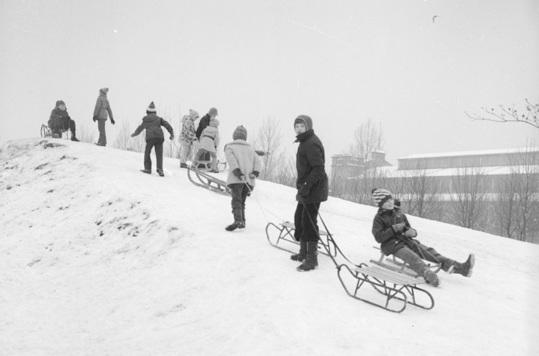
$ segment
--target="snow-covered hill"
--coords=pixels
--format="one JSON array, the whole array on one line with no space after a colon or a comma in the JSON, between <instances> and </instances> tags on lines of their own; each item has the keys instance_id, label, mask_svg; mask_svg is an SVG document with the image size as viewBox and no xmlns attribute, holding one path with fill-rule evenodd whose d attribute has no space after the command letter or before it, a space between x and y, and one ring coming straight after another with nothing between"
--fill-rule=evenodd
<instances>
[{"instance_id":1,"label":"snow-covered hill","mask_svg":"<svg viewBox=\"0 0 539 356\"><path fill-rule=\"evenodd\" d=\"M420 241L455 259L464 260L470 252L476 253L476 265L472 279L441 273L442 288L427 287L437 302L430 312L410 306L401 314L391 313L348 297L338 281L335 267L327 257L319 256L320 267L314 272L298 273L286 253L268 245L264 230L267 223L293 219L295 193L291 188L260 181L247 204L247 229L227 233L223 228L232 221L229 198L192 185L176 159L165 159L166 178L141 173L143 154L60 140L29 139L5 143L0 152L0 355L435 355L539 355L539 310L535 305L539 291L539 246L519 242L410 216L412 224L420 231ZM321 206L322 217L349 258L355 262L366 262L378 256L370 229L376 209L332 198Z\"/></svg>"}]
</instances>

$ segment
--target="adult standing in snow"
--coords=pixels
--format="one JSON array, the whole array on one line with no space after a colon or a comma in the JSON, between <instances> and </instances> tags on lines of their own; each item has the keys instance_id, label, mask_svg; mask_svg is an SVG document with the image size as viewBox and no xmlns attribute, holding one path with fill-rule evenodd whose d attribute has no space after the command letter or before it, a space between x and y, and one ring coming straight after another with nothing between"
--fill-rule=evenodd
<instances>
[{"instance_id":1,"label":"adult standing in snow","mask_svg":"<svg viewBox=\"0 0 539 356\"><path fill-rule=\"evenodd\" d=\"M242 126L238 126L233 133L233 142L227 144L224 149L226 160L230 168L227 180L227 185L231 191L232 200L231 203L234 222L225 228L228 231L232 231L238 228L244 228L246 223L245 216L245 205L246 199L250 192L254 189L256 178L258 178L262 165L261 161L258 155L250 144L246 142L247 138L247 130Z\"/></svg>"},{"instance_id":2,"label":"adult standing in snow","mask_svg":"<svg viewBox=\"0 0 539 356\"><path fill-rule=\"evenodd\" d=\"M115 124L110 104L107 95L109 88L101 88L96 103L93 116L93 121L98 122L99 138L96 144L99 146L106 146L107 142L106 138L105 123L108 117L110 116L110 120L113 125Z\"/></svg>"},{"instance_id":3,"label":"adult standing in snow","mask_svg":"<svg viewBox=\"0 0 539 356\"><path fill-rule=\"evenodd\" d=\"M163 149L164 135L161 126L164 126L170 134L170 140L174 139L173 127L165 120L157 115L155 106L153 101L152 101L146 111L147 115L142 118L142 123L130 137L134 137L141 133L144 130L146 130L146 143L144 159L144 169L140 171L149 174L151 174L152 161L150 156L152 148L155 147L155 151L157 164L157 173L162 177L164 176L163 167Z\"/></svg>"},{"instance_id":4,"label":"adult standing in snow","mask_svg":"<svg viewBox=\"0 0 539 356\"><path fill-rule=\"evenodd\" d=\"M410 268L420 275L430 284L436 287L440 285L439 278L427 265L423 260L441 264L441 269L449 273L456 273L467 277L471 276L474 265L475 258L472 253L464 263L457 262L440 254L433 248L423 245L419 241L414 239L417 235L417 231L412 228L405 214L401 211L400 207L395 206L393 196L388 190L382 189L373 189L372 194L373 199L379 210L374 218L372 232L377 242L381 244L381 250L386 255L393 255L399 258L408 264Z\"/></svg>"},{"instance_id":5,"label":"adult standing in snow","mask_svg":"<svg viewBox=\"0 0 539 356\"><path fill-rule=\"evenodd\" d=\"M197 111L190 109L188 115L185 115L182 119L182 128L181 133L179 139L180 145L180 168L187 168L187 161L192 159L194 151L194 144L196 140L196 134L194 122L199 116Z\"/></svg>"},{"instance_id":6,"label":"adult standing in snow","mask_svg":"<svg viewBox=\"0 0 539 356\"><path fill-rule=\"evenodd\" d=\"M296 198L298 202L294 218L295 226L294 236L300 243L299 253L291 256L292 260L303 262L296 270L301 271L309 271L314 269L318 266L317 255L319 232L317 221L320 204L328 199L328 179L325 169L325 151L322 142L314 132L312 119L305 115L299 115L294 122L294 128L299 145L296 157L297 179L296 184L298 191Z\"/></svg>"},{"instance_id":7,"label":"adult standing in snow","mask_svg":"<svg viewBox=\"0 0 539 356\"><path fill-rule=\"evenodd\" d=\"M48 124L52 131L53 137L58 138L62 137L62 132L69 128L72 134L71 140L76 142L80 141L76 137L76 127L75 123L71 118L68 113L66 107L65 102L59 99L56 103L55 108L51 112Z\"/></svg>"},{"instance_id":8,"label":"adult standing in snow","mask_svg":"<svg viewBox=\"0 0 539 356\"><path fill-rule=\"evenodd\" d=\"M213 106L208 112L208 113L201 118L198 125L196 132L196 137L199 142L203 131L209 125L210 121L215 119L217 117L218 113L217 109Z\"/></svg>"}]
</instances>

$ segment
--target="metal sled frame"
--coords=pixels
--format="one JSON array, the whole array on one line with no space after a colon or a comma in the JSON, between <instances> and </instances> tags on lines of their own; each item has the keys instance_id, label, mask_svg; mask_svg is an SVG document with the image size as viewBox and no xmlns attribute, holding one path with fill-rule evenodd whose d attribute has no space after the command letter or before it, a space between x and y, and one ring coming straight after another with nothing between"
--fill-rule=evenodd
<instances>
[{"instance_id":1,"label":"metal sled frame","mask_svg":"<svg viewBox=\"0 0 539 356\"><path fill-rule=\"evenodd\" d=\"M299 246L299 242L294 237L293 233L295 229L295 225L293 223L286 221L277 225L271 222L268 223L266 227L266 235L269 243L274 247L289 252L293 254L297 253L297 248L294 250L290 249L295 246L283 247L283 244L291 244ZM323 230L319 230L319 241L318 252L325 255L335 257L337 256L337 251L333 240L328 238L327 232ZM269 231L270 227L275 228L279 233L276 240L273 241Z\"/></svg>"},{"instance_id":2,"label":"metal sled frame","mask_svg":"<svg viewBox=\"0 0 539 356\"><path fill-rule=\"evenodd\" d=\"M219 179L211 175L204 172L198 170L192 167L188 167L187 171L189 180L194 184L201 187L205 188L220 194L228 196L230 195L230 189L227 187L226 182Z\"/></svg>"},{"instance_id":3,"label":"metal sled frame","mask_svg":"<svg viewBox=\"0 0 539 356\"><path fill-rule=\"evenodd\" d=\"M53 136L53 135L52 131L48 125L42 124L41 127L40 131L41 137L46 138L52 138ZM66 130L62 128L61 132L63 133L66 133L66 138L70 139L69 138L69 130Z\"/></svg>"},{"instance_id":4,"label":"metal sled frame","mask_svg":"<svg viewBox=\"0 0 539 356\"><path fill-rule=\"evenodd\" d=\"M392 312L400 313L405 310L406 306L409 304L428 310L434 308L434 300L431 294L427 291L416 286L426 282L422 277L413 277L401 272L391 270L378 266L368 266L364 264L351 268L347 265L343 264L338 266L338 276L341 283L348 295L356 299ZM365 285L370 285L377 292L385 297L382 302L375 301L376 298L368 299L359 293L366 289L360 289Z\"/></svg>"}]
</instances>

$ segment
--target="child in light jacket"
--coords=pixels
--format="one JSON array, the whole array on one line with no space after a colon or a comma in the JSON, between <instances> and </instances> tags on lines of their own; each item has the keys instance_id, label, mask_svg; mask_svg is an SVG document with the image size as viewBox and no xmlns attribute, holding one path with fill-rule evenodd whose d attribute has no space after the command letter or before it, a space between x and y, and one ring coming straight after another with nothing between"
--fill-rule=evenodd
<instances>
[{"instance_id":1,"label":"child in light jacket","mask_svg":"<svg viewBox=\"0 0 539 356\"><path fill-rule=\"evenodd\" d=\"M225 155L229 168L229 172L227 180L227 185L231 191L232 200L231 203L234 222L225 228L228 232L236 229L245 227L245 202L247 197L254 188L256 179L259 175L262 165L261 161L258 155L250 144L246 142L247 136L247 130L242 126L238 126L233 133L233 137L234 141L227 144L224 149Z\"/></svg>"},{"instance_id":2,"label":"child in light jacket","mask_svg":"<svg viewBox=\"0 0 539 356\"><path fill-rule=\"evenodd\" d=\"M202 132L200 139L199 146L196 155L194 165L196 169L198 166L198 161L202 158L204 154L209 153L211 157L211 172L215 173L219 172L217 168L217 156L216 151L219 144L219 130L218 132L219 121L216 119L212 119L209 124Z\"/></svg>"}]
</instances>

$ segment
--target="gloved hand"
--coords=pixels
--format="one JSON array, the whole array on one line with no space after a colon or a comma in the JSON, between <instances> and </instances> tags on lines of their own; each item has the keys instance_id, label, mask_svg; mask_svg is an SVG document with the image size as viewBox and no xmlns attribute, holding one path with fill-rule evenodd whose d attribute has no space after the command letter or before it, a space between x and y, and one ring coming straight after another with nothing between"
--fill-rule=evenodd
<instances>
[{"instance_id":1,"label":"gloved hand","mask_svg":"<svg viewBox=\"0 0 539 356\"><path fill-rule=\"evenodd\" d=\"M170 140L174 140L174 135L170 135Z\"/></svg>"},{"instance_id":2,"label":"gloved hand","mask_svg":"<svg viewBox=\"0 0 539 356\"><path fill-rule=\"evenodd\" d=\"M131 137L135 137L135 136L134 132L132 135L131 133Z\"/></svg>"},{"instance_id":3,"label":"gloved hand","mask_svg":"<svg viewBox=\"0 0 539 356\"><path fill-rule=\"evenodd\" d=\"M257 171L253 171L253 172L249 174L249 177L252 179L258 178L259 176L259 172Z\"/></svg>"},{"instance_id":4,"label":"gloved hand","mask_svg":"<svg viewBox=\"0 0 539 356\"><path fill-rule=\"evenodd\" d=\"M93 121L96 122L97 121L97 117L95 116L93 116Z\"/></svg>"},{"instance_id":5,"label":"gloved hand","mask_svg":"<svg viewBox=\"0 0 539 356\"><path fill-rule=\"evenodd\" d=\"M408 237L412 238L417 236L417 231L415 229L411 228L407 229L404 233L404 234L407 238Z\"/></svg>"},{"instance_id":6,"label":"gloved hand","mask_svg":"<svg viewBox=\"0 0 539 356\"><path fill-rule=\"evenodd\" d=\"M113 118L110 119L112 124L115 125L115 122Z\"/></svg>"},{"instance_id":7,"label":"gloved hand","mask_svg":"<svg viewBox=\"0 0 539 356\"><path fill-rule=\"evenodd\" d=\"M407 225L403 222L400 223L392 225L392 229L396 232L400 232L404 230L406 226Z\"/></svg>"},{"instance_id":8,"label":"gloved hand","mask_svg":"<svg viewBox=\"0 0 539 356\"><path fill-rule=\"evenodd\" d=\"M243 181L245 177L244 175L239 168L237 168L233 170L233 174Z\"/></svg>"},{"instance_id":9,"label":"gloved hand","mask_svg":"<svg viewBox=\"0 0 539 356\"><path fill-rule=\"evenodd\" d=\"M298 194L302 197L307 197L309 195L310 189L307 185L308 184L305 184L298 190Z\"/></svg>"}]
</instances>

